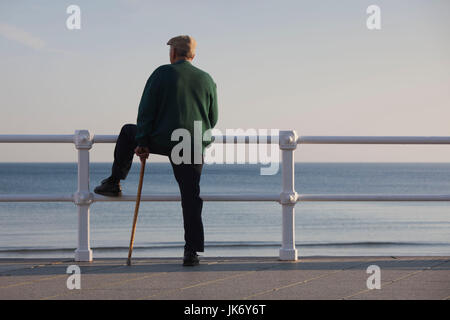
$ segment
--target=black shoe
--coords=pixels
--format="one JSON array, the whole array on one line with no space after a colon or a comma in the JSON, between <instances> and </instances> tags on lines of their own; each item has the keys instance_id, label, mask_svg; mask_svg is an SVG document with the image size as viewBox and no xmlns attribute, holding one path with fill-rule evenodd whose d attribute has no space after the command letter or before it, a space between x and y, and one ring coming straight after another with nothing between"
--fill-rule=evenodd
<instances>
[{"instance_id":1,"label":"black shoe","mask_svg":"<svg viewBox=\"0 0 450 320\"><path fill-rule=\"evenodd\" d=\"M199 265L199 258L196 252L185 248L183 262L183 266L194 266Z\"/></svg>"},{"instance_id":2,"label":"black shoe","mask_svg":"<svg viewBox=\"0 0 450 320\"><path fill-rule=\"evenodd\" d=\"M101 183L101 185L97 186L94 190L94 192L101 195L114 197L121 196L122 192L122 190L120 184L120 180L118 181L112 178L113 177L108 177L110 178L104 179Z\"/></svg>"}]
</instances>

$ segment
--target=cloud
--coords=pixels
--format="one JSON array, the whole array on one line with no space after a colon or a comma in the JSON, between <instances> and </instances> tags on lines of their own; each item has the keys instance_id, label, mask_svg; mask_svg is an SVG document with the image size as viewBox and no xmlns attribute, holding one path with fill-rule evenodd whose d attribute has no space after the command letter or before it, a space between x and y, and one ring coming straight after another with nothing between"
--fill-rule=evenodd
<instances>
[{"instance_id":1,"label":"cloud","mask_svg":"<svg viewBox=\"0 0 450 320\"><path fill-rule=\"evenodd\" d=\"M4 36L3 37L21 44L36 50L41 50L46 47L46 43L41 39L33 35L28 32L14 26L0 22L0 36Z\"/></svg>"}]
</instances>

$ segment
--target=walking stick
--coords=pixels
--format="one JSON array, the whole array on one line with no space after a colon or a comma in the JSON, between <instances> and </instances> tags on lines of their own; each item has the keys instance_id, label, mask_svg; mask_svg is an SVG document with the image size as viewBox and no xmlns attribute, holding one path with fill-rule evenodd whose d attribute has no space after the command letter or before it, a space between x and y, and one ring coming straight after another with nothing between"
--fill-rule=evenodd
<instances>
[{"instance_id":1,"label":"walking stick","mask_svg":"<svg viewBox=\"0 0 450 320\"><path fill-rule=\"evenodd\" d=\"M127 264L129 267L131 264L131 259L136 228L138 213L140 203L142 188L144 175L146 160L144 157L142 160L141 158L141 165L139 182L137 195L135 209L133 223L130 242Z\"/></svg>"}]
</instances>

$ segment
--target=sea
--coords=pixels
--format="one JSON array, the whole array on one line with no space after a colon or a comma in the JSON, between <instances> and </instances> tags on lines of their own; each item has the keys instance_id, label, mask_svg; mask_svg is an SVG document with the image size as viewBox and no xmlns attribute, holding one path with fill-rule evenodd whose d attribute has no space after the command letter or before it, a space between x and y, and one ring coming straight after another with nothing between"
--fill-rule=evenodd
<instances>
[{"instance_id":1,"label":"sea","mask_svg":"<svg viewBox=\"0 0 450 320\"><path fill-rule=\"evenodd\" d=\"M450 255L450 202L302 202L295 205L295 222L296 244L299 256L425 256ZM450 163L295 163L295 189L301 194L450 194ZM26 203L0 202L0 258L73 258L77 242L77 206L72 203ZM278 256L281 243L281 205L276 202L205 202L202 213L205 232L205 250L201 257L274 257ZM184 241L181 202L142 202L140 207L133 253L133 257L182 257ZM77 163L0 163L0 194L73 194L77 188ZM135 202L94 202L90 208L91 244L94 258L127 257ZM210 164L204 166L201 183L201 194L252 193L281 193L281 175L260 175L261 164ZM170 164L148 162L144 180L143 194L179 192ZM91 190L110 174L111 163L90 163L90 186ZM123 193L132 195L137 193L140 164L135 162L126 180L122 181Z\"/></svg>"}]
</instances>

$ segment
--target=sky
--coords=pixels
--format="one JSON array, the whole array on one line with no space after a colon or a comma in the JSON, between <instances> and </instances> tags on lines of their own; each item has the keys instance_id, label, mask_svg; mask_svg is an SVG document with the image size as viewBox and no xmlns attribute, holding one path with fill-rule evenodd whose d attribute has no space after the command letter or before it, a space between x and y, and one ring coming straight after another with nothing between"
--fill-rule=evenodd
<instances>
[{"instance_id":1,"label":"sky","mask_svg":"<svg viewBox=\"0 0 450 320\"><path fill-rule=\"evenodd\" d=\"M0 134L70 134L79 129L87 129L93 134L118 134L123 124L136 122L138 105L145 82L154 69L169 62L167 41L174 36L187 33L198 41L194 65L208 72L217 83L219 106L218 129L294 129L300 135L399 136L450 136L450 2L433 0L274 1L259 0L235 1L152 1L146 0L72 1L0 0ZM300 145L296 152L296 161L315 162L450 162L450 146ZM76 151L73 145L45 144L0 144L0 162L76 162ZM114 144L97 144L91 151L91 162L111 162ZM79 6L81 13L81 29L69 30L65 23L70 16L65 9L73 4ZM366 11L371 4L380 7L380 30L368 30L366 23L370 15ZM161 157L154 157L154 161L166 161Z\"/></svg>"}]
</instances>

